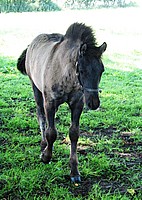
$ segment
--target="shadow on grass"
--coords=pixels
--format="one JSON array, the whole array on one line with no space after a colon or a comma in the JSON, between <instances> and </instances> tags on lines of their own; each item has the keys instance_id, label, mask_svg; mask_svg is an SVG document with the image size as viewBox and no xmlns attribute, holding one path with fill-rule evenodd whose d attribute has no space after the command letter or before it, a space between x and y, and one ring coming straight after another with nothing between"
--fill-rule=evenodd
<instances>
[{"instance_id":1,"label":"shadow on grass","mask_svg":"<svg viewBox=\"0 0 142 200\"><path fill-rule=\"evenodd\" d=\"M142 163L142 154L140 150L142 146L142 142L134 138L134 134L130 132L126 132L122 130L118 131L115 127L111 127L107 128L96 128L93 133L85 132L81 132L81 137L83 138L90 139L90 142L87 144L83 144L79 141L78 148L78 153L86 159L89 153L94 157L104 152L110 161L109 168L100 169L99 175L91 175L81 174L82 180L81 184L74 185L72 184L69 185L70 180L70 176L65 176L65 182L56 183L63 187L68 188L71 193L76 197L80 196L84 198L87 198L95 185L98 185L99 190L103 194L110 194L108 195L118 194L133 197L137 195L141 195L142 187L138 184L136 187L133 182L132 176L137 174L139 181L142 177L142 175L139 170ZM106 141L115 139L119 145L120 151L115 149L115 143L112 147L111 151L104 145L104 149L96 150L94 147L94 143L96 146L99 140L103 139L104 137ZM66 143L68 146L70 142L64 139L61 143ZM131 193L131 188L133 188L133 195Z\"/></svg>"}]
</instances>

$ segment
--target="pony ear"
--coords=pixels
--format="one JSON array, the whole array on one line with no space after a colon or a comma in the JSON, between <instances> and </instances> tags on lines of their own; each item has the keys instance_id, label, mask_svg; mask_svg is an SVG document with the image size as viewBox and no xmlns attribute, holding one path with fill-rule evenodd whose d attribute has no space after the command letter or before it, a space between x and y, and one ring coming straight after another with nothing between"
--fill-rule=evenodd
<instances>
[{"instance_id":1,"label":"pony ear","mask_svg":"<svg viewBox=\"0 0 142 200\"><path fill-rule=\"evenodd\" d=\"M99 48L100 48L100 53L103 54L107 47L107 45L105 41Z\"/></svg>"},{"instance_id":2,"label":"pony ear","mask_svg":"<svg viewBox=\"0 0 142 200\"><path fill-rule=\"evenodd\" d=\"M85 53L87 48L87 45L86 44L82 44L80 48L80 54L82 57Z\"/></svg>"},{"instance_id":3,"label":"pony ear","mask_svg":"<svg viewBox=\"0 0 142 200\"><path fill-rule=\"evenodd\" d=\"M104 42L101 46L97 47L96 48L96 55L97 57L101 57L101 56L105 51L107 47L107 44Z\"/></svg>"},{"instance_id":4,"label":"pony ear","mask_svg":"<svg viewBox=\"0 0 142 200\"><path fill-rule=\"evenodd\" d=\"M101 56L105 51L107 47L107 45L105 41L101 46L97 47L97 56L100 57L101 57Z\"/></svg>"}]
</instances>

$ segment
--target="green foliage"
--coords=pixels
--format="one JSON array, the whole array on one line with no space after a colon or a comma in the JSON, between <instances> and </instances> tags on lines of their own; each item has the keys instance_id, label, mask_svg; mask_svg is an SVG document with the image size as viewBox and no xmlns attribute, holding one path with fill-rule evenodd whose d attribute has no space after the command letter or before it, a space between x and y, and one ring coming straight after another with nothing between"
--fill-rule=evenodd
<instances>
[{"instance_id":1,"label":"green foliage","mask_svg":"<svg viewBox=\"0 0 142 200\"><path fill-rule=\"evenodd\" d=\"M62 9L55 1L47 0L5 0L0 0L0 12L23 12L42 11L59 11ZM135 6L136 4L136 2L135 1L131 1L127 2L126 0L66 0L63 5L63 8L78 9L90 9L98 7L118 7ZM59 2L58 0L57 2Z\"/></svg>"},{"instance_id":2,"label":"green foliage","mask_svg":"<svg viewBox=\"0 0 142 200\"><path fill-rule=\"evenodd\" d=\"M6 0L0 0L0 12L24 12L41 11L59 11L60 9L60 7L56 4L50 0L10 0L4 1Z\"/></svg>"},{"instance_id":3,"label":"green foliage","mask_svg":"<svg viewBox=\"0 0 142 200\"><path fill-rule=\"evenodd\" d=\"M59 6L50 0L42 0L41 2L40 0L39 10L42 11L60 11L61 9Z\"/></svg>"}]
</instances>

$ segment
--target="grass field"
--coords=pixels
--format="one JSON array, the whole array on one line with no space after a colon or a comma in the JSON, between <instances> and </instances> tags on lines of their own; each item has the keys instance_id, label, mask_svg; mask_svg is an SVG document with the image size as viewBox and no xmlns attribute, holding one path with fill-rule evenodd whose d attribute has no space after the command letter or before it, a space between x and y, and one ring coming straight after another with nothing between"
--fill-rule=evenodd
<instances>
[{"instance_id":1,"label":"grass field","mask_svg":"<svg viewBox=\"0 0 142 200\"><path fill-rule=\"evenodd\" d=\"M106 9L86 11L68 11L53 13L40 13L0 14L0 111L0 148L1 152L0 159L0 199L5 200L44 200L48 199L55 200L63 199L67 200L71 200L75 199L80 200L129 200L131 199L138 200L142 199L142 92L142 47L141 43L142 35L142 28L139 23L142 13L140 8L130 8L128 9ZM40 133L36 117L36 110L32 92L28 77L21 75L16 68L16 60L22 51L37 34L45 32L57 32L64 33L68 26L75 21L83 22L93 27L96 32L96 36L99 44L107 42L108 48L103 58L105 68L105 72L102 78L100 86L103 91L100 96L101 102L101 107L99 111L88 111L84 110L81 117L80 126L81 132L78 144L79 169L81 173L82 183L78 185L71 184L69 180L69 163L70 144L68 134L68 129L70 125L70 113L66 103L61 106L56 116L56 123L59 134L54 146L54 150L52 162L48 165L41 163L39 158L40 150Z\"/></svg>"}]
</instances>

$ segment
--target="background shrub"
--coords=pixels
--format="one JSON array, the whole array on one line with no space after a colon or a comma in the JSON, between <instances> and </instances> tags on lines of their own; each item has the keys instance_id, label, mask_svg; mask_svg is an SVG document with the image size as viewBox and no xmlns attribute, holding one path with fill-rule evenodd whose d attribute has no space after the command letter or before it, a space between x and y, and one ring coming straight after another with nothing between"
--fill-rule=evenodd
<instances>
[{"instance_id":1,"label":"background shrub","mask_svg":"<svg viewBox=\"0 0 142 200\"><path fill-rule=\"evenodd\" d=\"M127 0L67 0L62 3L61 0L19 0L0 0L0 12L23 12L42 11L58 11L64 9L92 9L98 7L122 7L135 6L136 4L136 2L135 1Z\"/></svg>"}]
</instances>

